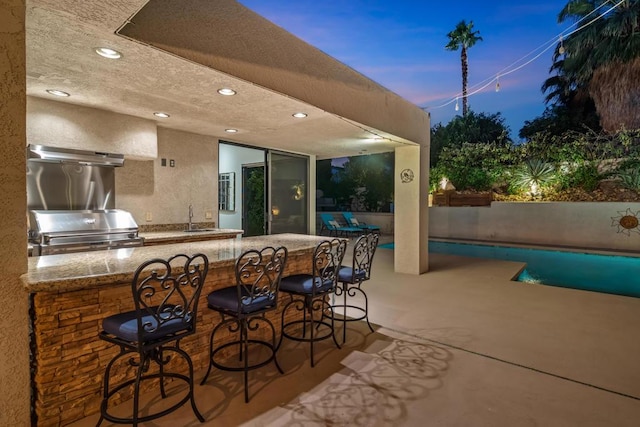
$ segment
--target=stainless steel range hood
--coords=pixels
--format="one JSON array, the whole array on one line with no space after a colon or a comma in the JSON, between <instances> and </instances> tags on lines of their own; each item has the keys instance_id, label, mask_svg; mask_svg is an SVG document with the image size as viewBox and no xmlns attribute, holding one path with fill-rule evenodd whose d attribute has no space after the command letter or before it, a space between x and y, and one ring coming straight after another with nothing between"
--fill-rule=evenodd
<instances>
[{"instance_id":1,"label":"stainless steel range hood","mask_svg":"<svg viewBox=\"0 0 640 427\"><path fill-rule=\"evenodd\" d=\"M28 145L28 159L62 163L75 163L89 165L112 166L123 166L124 162L124 155L118 154L70 149L51 147L40 145Z\"/></svg>"},{"instance_id":2,"label":"stainless steel range hood","mask_svg":"<svg viewBox=\"0 0 640 427\"><path fill-rule=\"evenodd\" d=\"M102 210L115 208L115 166L122 166L124 161L124 155L50 147L39 145L30 145L26 148L28 152L27 167L27 203L29 210Z\"/></svg>"}]
</instances>

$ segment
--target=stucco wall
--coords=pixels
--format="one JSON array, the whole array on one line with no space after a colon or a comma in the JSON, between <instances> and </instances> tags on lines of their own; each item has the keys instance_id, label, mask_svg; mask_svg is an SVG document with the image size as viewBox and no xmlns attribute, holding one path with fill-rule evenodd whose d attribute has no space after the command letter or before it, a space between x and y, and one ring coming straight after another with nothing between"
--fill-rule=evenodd
<instances>
[{"instance_id":1,"label":"stucco wall","mask_svg":"<svg viewBox=\"0 0 640 427\"><path fill-rule=\"evenodd\" d=\"M491 207L431 207L429 217L429 237L463 239L534 244L628 251L640 251L640 229L631 230L629 234L618 232L626 229L618 226L619 218L627 214L627 209L633 214L640 212L640 203L573 202L575 203L551 202L514 203L493 202Z\"/></svg>"},{"instance_id":2,"label":"stucco wall","mask_svg":"<svg viewBox=\"0 0 640 427\"><path fill-rule=\"evenodd\" d=\"M116 168L116 207L130 211L139 225L188 223L188 206L192 203L194 210L193 223L217 221L217 194L218 142L217 138L157 127L156 122L112 112L29 96L27 100L27 143L69 148L110 152L125 155L125 167ZM166 159L166 166L161 166L162 158ZM175 161L175 167L170 167L170 160Z\"/></svg>"},{"instance_id":3,"label":"stucco wall","mask_svg":"<svg viewBox=\"0 0 640 427\"><path fill-rule=\"evenodd\" d=\"M86 107L35 97L28 97L27 106L27 143L66 148L71 148L124 154L125 158L143 160L155 159L157 155L156 123L153 121L93 108Z\"/></svg>"},{"instance_id":4,"label":"stucco wall","mask_svg":"<svg viewBox=\"0 0 640 427\"><path fill-rule=\"evenodd\" d=\"M27 259L25 255L26 241L26 171L25 150L26 130L24 117L26 106L25 79L25 0L9 0L0 2L0 153L3 163L0 173L0 187L3 195L0 204L0 269L2 276L0 283L0 293L6 306L0 318L0 426L30 426L30 388L28 340L29 336L28 297L19 280L19 276L27 270Z\"/></svg>"},{"instance_id":5,"label":"stucco wall","mask_svg":"<svg viewBox=\"0 0 640 427\"><path fill-rule=\"evenodd\" d=\"M193 205L193 223L217 221L218 215L217 192L218 166L218 138L162 128L158 128L158 158L151 161L135 161L125 160L125 166L116 169L116 207L130 211L139 225L188 223L188 204ZM166 166L161 166L162 158L166 159ZM171 159L175 161L175 167L170 166Z\"/></svg>"}]
</instances>

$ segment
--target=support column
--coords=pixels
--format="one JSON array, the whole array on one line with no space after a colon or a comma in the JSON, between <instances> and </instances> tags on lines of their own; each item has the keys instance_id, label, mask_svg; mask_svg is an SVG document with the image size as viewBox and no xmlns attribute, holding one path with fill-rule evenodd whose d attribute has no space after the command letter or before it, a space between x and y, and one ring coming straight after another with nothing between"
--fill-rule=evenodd
<instances>
[{"instance_id":1,"label":"support column","mask_svg":"<svg viewBox=\"0 0 640 427\"><path fill-rule=\"evenodd\" d=\"M399 273L420 274L428 272L428 231L429 147L427 143L422 145L398 147L395 151L394 218L394 270Z\"/></svg>"},{"instance_id":2,"label":"support column","mask_svg":"<svg viewBox=\"0 0 640 427\"><path fill-rule=\"evenodd\" d=\"M4 308L0 317L0 426L27 426L31 424L30 417L29 335L28 295L24 290L18 277L27 270L26 207L26 121L25 0L0 0L0 157L4 160L0 172L0 190L2 194L0 205L0 269L2 276L0 287Z\"/></svg>"}]
</instances>

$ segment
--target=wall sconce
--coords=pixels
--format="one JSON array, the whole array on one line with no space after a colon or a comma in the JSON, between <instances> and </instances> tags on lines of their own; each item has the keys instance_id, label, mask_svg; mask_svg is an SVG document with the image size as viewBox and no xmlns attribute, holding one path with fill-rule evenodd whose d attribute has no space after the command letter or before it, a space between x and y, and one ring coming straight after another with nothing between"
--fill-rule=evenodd
<instances>
[{"instance_id":1,"label":"wall sconce","mask_svg":"<svg viewBox=\"0 0 640 427\"><path fill-rule=\"evenodd\" d=\"M272 215L274 216L278 216L280 212L279 207L277 206L273 206L272 209Z\"/></svg>"},{"instance_id":2,"label":"wall sconce","mask_svg":"<svg viewBox=\"0 0 640 427\"><path fill-rule=\"evenodd\" d=\"M304 184L297 184L292 186L292 190L294 190L293 199L299 201L297 200L301 200L304 196Z\"/></svg>"}]
</instances>

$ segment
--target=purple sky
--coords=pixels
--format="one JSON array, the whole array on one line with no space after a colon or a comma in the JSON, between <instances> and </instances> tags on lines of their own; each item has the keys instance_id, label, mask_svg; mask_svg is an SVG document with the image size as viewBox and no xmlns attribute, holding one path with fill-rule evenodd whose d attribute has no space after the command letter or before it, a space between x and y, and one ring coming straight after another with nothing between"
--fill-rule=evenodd
<instances>
[{"instance_id":1,"label":"purple sky","mask_svg":"<svg viewBox=\"0 0 640 427\"><path fill-rule=\"evenodd\" d=\"M439 122L446 124L456 115L454 98L461 93L460 51L447 51L444 47L448 41L447 34L461 20L472 21L484 40L469 49L469 92L482 82L494 79L496 75L524 57L525 61L532 58L531 52L554 43L558 35L572 28L569 24L557 24L557 15L568 0L553 1L548 0L516 2L496 1L466 1L446 2L370 0L329 1L239 0L246 6L300 38L417 105L430 108L432 125ZM495 92L495 81L482 91L468 98L470 107L476 112L492 113L501 112L515 140L525 120L530 120L540 115L545 107L540 87L548 75L553 48L528 65L508 75L500 77L500 92ZM451 101L449 105L439 108L432 108Z\"/></svg>"}]
</instances>

